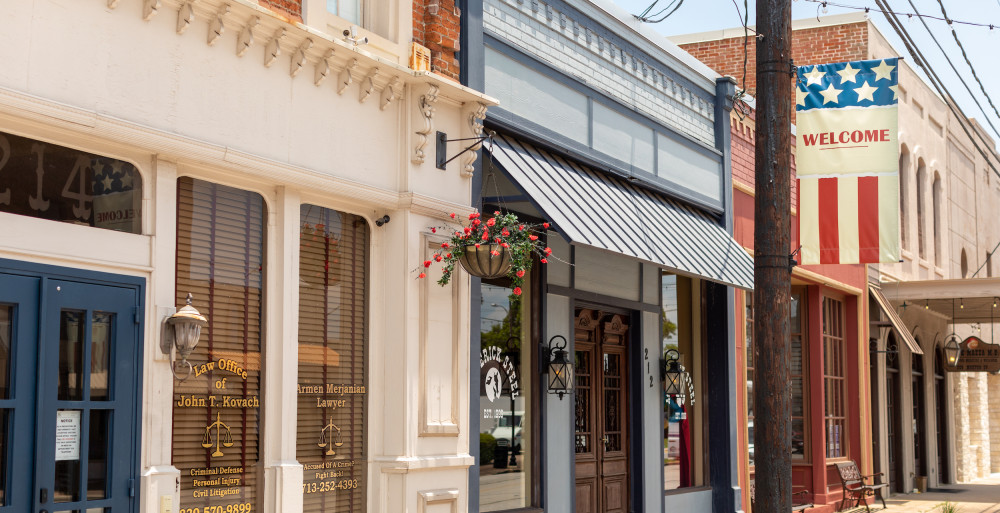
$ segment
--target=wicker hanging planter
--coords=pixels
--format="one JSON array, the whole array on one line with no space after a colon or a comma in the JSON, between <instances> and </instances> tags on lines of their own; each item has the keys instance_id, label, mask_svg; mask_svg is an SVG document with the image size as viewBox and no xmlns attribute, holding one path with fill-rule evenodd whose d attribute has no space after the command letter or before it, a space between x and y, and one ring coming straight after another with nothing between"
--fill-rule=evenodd
<instances>
[{"instance_id":1,"label":"wicker hanging planter","mask_svg":"<svg viewBox=\"0 0 1000 513\"><path fill-rule=\"evenodd\" d=\"M511 253L509 249L497 244L467 245L463 247L463 252L459 260L463 268L471 275L478 278L491 279L503 277L509 273L511 266Z\"/></svg>"}]
</instances>

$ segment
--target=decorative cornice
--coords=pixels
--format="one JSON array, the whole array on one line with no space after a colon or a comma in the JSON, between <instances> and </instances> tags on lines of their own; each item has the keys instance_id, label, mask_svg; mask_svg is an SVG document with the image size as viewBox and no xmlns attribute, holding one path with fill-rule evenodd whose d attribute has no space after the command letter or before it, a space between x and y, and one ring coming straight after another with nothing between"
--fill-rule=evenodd
<instances>
[{"instance_id":1,"label":"decorative cornice","mask_svg":"<svg viewBox=\"0 0 1000 513\"><path fill-rule=\"evenodd\" d=\"M417 143L411 161L415 164L422 164L425 159L424 147L426 146L428 138L433 129L433 117L435 110L434 104L438 101L439 88L432 84L428 86L427 92L419 97L418 102L418 108L423 126L416 131L417 137Z\"/></svg>"},{"instance_id":2,"label":"decorative cornice","mask_svg":"<svg viewBox=\"0 0 1000 513\"><path fill-rule=\"evenodd\" d=\"M359 83L359 101L363 102L373 95L379 93L379 108L384 110L401 95L401 88L406 85L433 84L443 96L461 106L470 101L493 105L497 103L495 99L443 77L424 72L418 72L371 54L363 48L299 22L290 22L253 0L125 0L142 3L142 19L148 21L157 15L172 9L178 14L175 29L178 34L186 34L197 19L204 21L208 27L206 43L215 46L227 29L237 33L235 55L240 58L250 50L256 40L264 42L262 63L269 68L284 55L288 55L290 76L295 78L306 65L316 66L313 81L316 86L320 85L333 69L339 70L338 83L335 88L341 95L354 81ZM121 0L107 0L107 7L114 10L121 4Z\"/></svg>"}]
</instances>

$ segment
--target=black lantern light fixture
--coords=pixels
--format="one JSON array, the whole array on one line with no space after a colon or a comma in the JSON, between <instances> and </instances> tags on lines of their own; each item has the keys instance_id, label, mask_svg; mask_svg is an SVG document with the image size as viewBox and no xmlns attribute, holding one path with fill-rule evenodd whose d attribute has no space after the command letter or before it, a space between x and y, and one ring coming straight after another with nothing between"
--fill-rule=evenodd
<instances>
[{"instance_id":1,"label":"black lantern light fixture","mask_svg":"<svg viewBox=\"0 0 1000 513\"><path fill-rule=\"evenodd\" d=\"M193 371L193 366L187 359L198 344L202 328L208 325L208 321L192 304L193 296L189 293L186 299L186 305L164 320L161 332L160 346L163 353L170 355L171 371L176 378L182 381L190 377ZM187 364L188 372L183 378L176 373L176 367L178 352L182 363Z\"/></svg>"},{"instance_id":2,"label":"black lantern light fixture","mask_svg":"<svg viewBox=\"0 0 1000 513\"><path fill-rule=\"evenodd\" d=\"M547 369L548 377L548 393L558 395L561 401L564 395L572 393L573 389L574 379L573 364L567 360L567 340L562 335L557 335L550 338L547 357L548 365Z\"/></svg>"},{"instance_id":3,"label":"black lantern light fixture","mask_svg":"<svg viewBox=\"0 0 1000 513\"><path fill-rule=\"evenodd\" d=\"M944 349L947 365L954 367L957 365L961 356L961 348L958 336L954 334L949 335L945 344Z\"/></svg>"},{"instance_id":4,"label":"black lantern light fixture","mask_svg":"<svg viewBox=\"0 0 1000 513\"><path fill-rule=\"evenodd\" d=\"M661 373L664 383L664 393L669 396L682 395L682 372L680 369L679 358L680 354L677 350L671 349L664 354L664 358L661 362Z\"/></svg>"}]
</instances>

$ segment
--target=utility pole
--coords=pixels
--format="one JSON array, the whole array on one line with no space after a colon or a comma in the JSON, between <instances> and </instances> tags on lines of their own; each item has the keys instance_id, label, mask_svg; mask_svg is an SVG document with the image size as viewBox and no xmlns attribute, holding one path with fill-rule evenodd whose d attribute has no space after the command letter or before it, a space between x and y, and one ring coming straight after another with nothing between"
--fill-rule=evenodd
<instances>
[{"instance_id":1,"label":"utility pole","mask_svg":"<svg viewBox=\"0 0 1000 513\"><path fill-rule=\"evenodd\" d=\"M755 257L754 326L754 418L755 510L767 513L791 511L791 435L789 378L790 348L789 314L791 265L790 216L790 145L792 67L791 54L791 0L757 0L756 30L759 35L756 45L756 68L755 219L754 245Z\"/></svg>"}]
</instances>

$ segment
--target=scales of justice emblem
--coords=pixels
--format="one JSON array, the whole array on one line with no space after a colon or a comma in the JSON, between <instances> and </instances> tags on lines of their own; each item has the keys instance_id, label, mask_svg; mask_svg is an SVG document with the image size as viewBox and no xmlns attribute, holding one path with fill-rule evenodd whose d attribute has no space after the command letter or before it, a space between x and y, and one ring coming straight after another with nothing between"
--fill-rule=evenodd
<instances>
[{"instance_id":1,"label":"scales of justice emblem","mask_svg":"<svg viewBox=\"0 0 1000 513\"><path fill-rule=\"evenodd\" d=\"M332 416L327 425L321 429L321 435L317 444L321 448L327 448L326 454L331 456L336 454L334 447L338 448L344 445L340 428L333 423Z\"/></svg>"},{"instance_id":2,"label":"scales of justice emblem","mask_svg":"<svg viewBox=\"0 0 1000 513\"><path fill-rule=\"evenodd\" d=\"M217 412L217 420L206 427L201 446L207 449L215 445L215 450L211 456L216 457L224 456L221 447L229 448L234 445L230 427L221 421L221 412ZM214 427L215 431L215 436L213 437L211 431ZM224 434L221 430L225 430Z\"/></svg>"}]
</instances>

